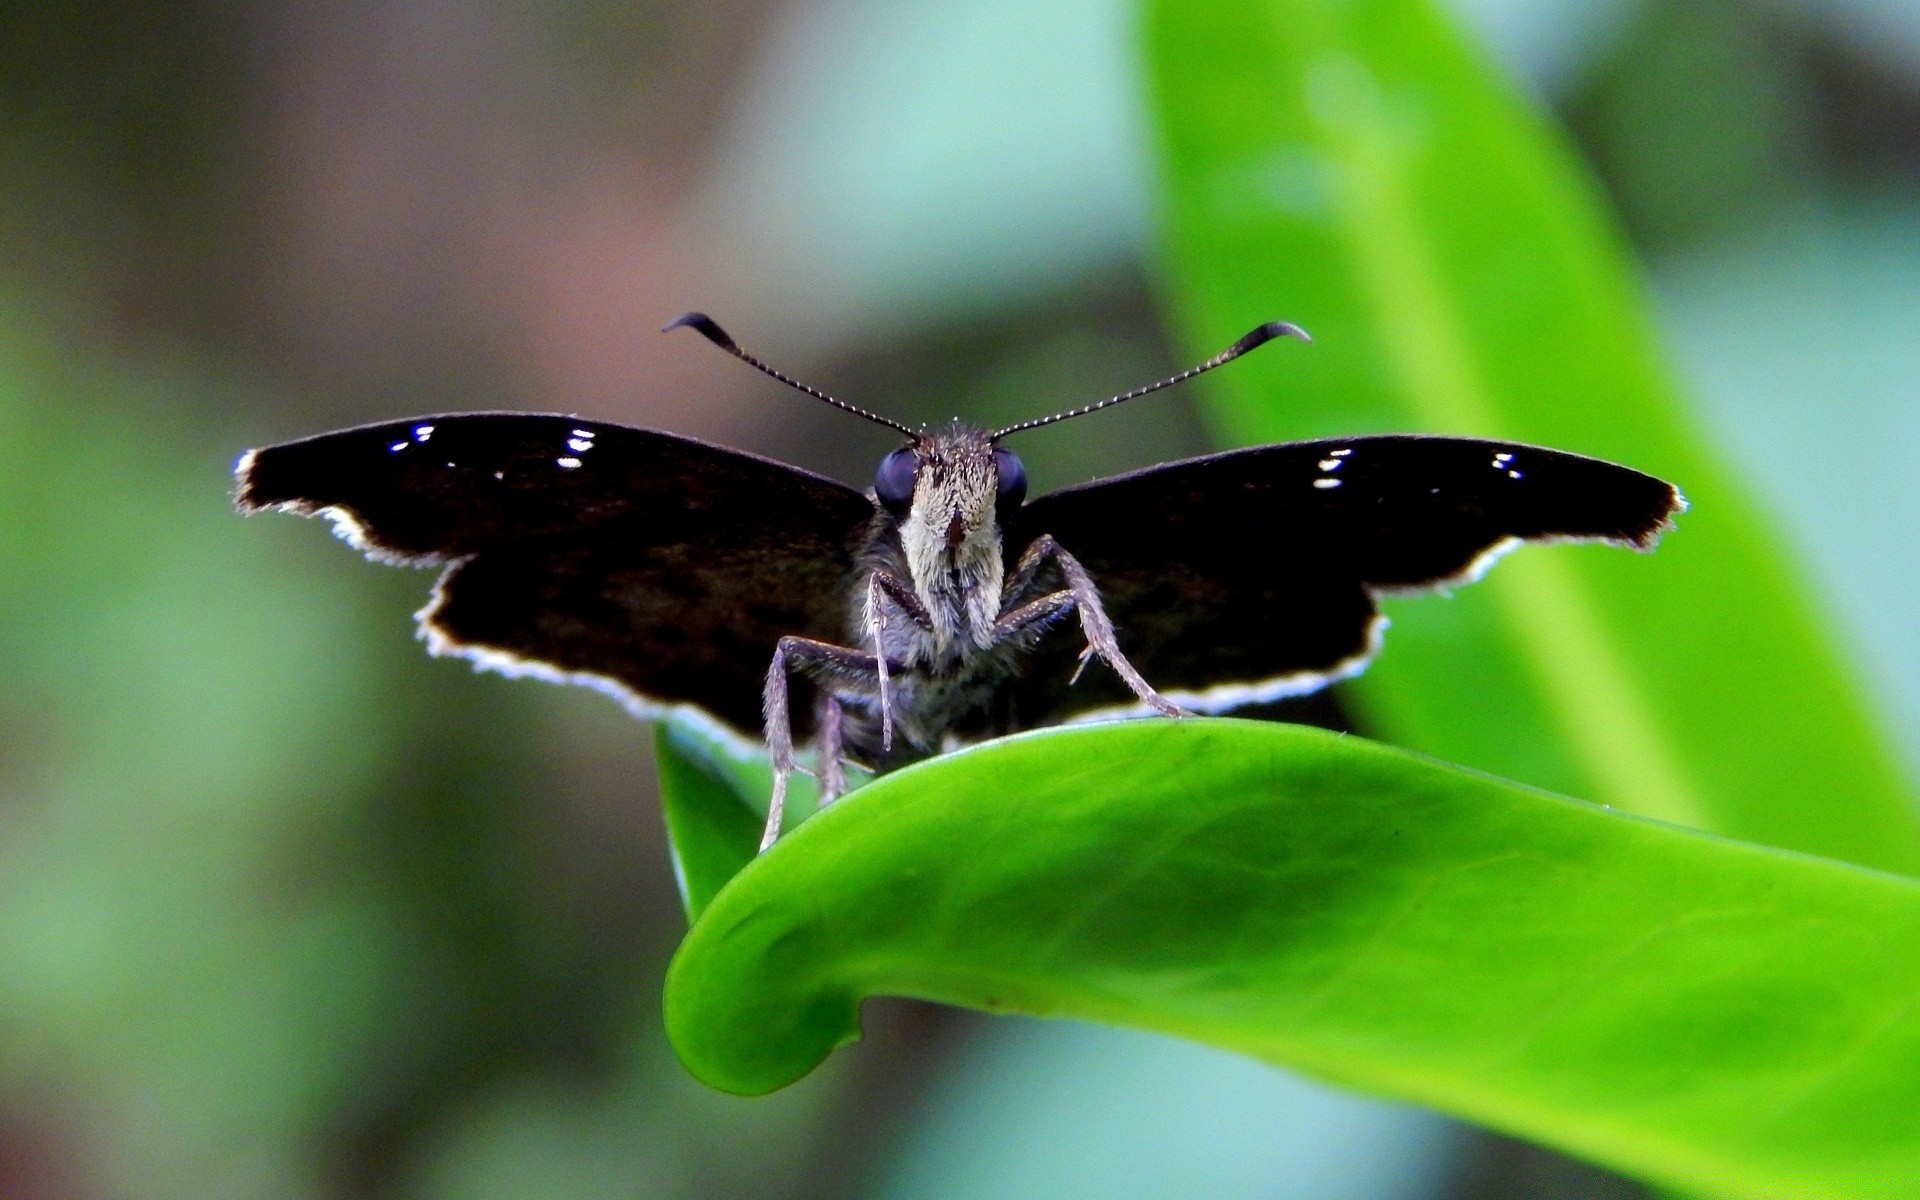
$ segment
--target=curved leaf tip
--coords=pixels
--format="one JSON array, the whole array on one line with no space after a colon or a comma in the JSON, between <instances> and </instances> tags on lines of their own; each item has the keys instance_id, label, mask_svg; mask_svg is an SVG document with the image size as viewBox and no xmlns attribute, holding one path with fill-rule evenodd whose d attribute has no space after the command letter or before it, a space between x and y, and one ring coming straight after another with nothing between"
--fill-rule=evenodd
<instances>
[{"instance_id":1,"label":"curved leaf tip","mask_svg":"<svg viewBox=\"0 0 1920 1200\"><path fill-rule=\"evenodd\" d=\"M857 1005L868 994L908 995L997 1011L1069 1016L1170 1032L1461 1114L1650 1178L1731 1195L1814 1194L1873 1166L1873 1180L1920 1186L1920 1122L1894 1117L1920 1104L1920 885L1858 868L1732 842L1606 811L1354 738L1259 722L1190 719L1059 729L989 744L885 777L807 823L721 888L684 943L667 977L669 1036L694 1075L723 1090L762 1094L798 1079L857 1031Z\"/></svg>"}]
</instances>

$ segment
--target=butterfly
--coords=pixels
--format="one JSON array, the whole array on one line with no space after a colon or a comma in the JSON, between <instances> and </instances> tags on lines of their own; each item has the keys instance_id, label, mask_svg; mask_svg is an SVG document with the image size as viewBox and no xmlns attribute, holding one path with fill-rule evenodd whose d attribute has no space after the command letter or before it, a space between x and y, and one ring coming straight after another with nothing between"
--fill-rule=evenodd
<instances>
[{"instance_id":1,"label":"butterfly","mask_svg":"<svg viewBox=\"0 0 1920 1200\"><path fill-rule=\"evenodd\" d=\"M1470 438L1392 434L1274 444L1171 462L1026 499L1026 471L1005 438L1146 395L1227 363L1278 337L1311 340L1296 326L1269 322L1189 371L1094 404L990 431L963 425L914 429L801 384L748 353L707 315L689 312L666 327L690 327L736 358L817 399L901 432L908 441L881 460L868 493L785 463L667 433L558 415L462 412L369 425L246 452L236 468L238 508L328 516L345 539L378 562L443 569L417 622L431 654L464 656L489 669L605 688L643 717L689 704L767 745L775 778L762 849L776 839L798 742L817 740L822 804L844 793L849 762L884 771L958 743L1111 709L1215 713L1311 692L1362 671L1380 648L1385 622L1377 597L1469 583L1521 541L1597 540L1649 551L1686 503L1674 486L1631 468L1551 449Z\"/></svg>"}]
</instances>

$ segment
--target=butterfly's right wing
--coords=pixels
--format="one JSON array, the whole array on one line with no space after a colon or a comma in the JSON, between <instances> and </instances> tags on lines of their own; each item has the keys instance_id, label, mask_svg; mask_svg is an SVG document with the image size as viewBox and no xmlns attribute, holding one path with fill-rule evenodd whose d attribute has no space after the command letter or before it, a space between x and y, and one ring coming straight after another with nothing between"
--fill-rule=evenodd
<instances>
[{"instance_id":1,"label":"butterfly's right wing","mask_svg":"<svg viewBox=\"0 0 1920 1200\"><path fill-rule=\"evenodd\" d=\"M1122 649L1150 683L1182 704L1212 712L1311 692L1361 670L1378 648L1384 621L1375 602L1378 595L1445 588L1475 580L1502 552L1523 541L1597 540L1649 550L1685 503L1672 484L1624 466L1550 449L1468 438L1387 435L1247 448L1159 466L1055 492L1026 504L1010 522L1013 553L1044 533L1080 559L1100 591ZM1070 689L1078 646L1070 636L1054 636L1037 645L1020 680L1004 691L1016 724L1034 724L1133 700L1110 672L1092 671Z\"/></svg>"},{"instance_id":2,"label":"butterfly's right wing","mask_svg":"<svg viewBox=\"0 0 1920 1200\"><path fill-rule=\"evenodd\" d=\"M497 670L615 687L640 706L692 703L749 735L761 732L761 681L780 635L843 641L854 552L874 512L871 501L849 487L781 463L671 435L562 416L483 412L436 416L350 429L247 453L238 467L238 503L245 512L268 508L332 517L340 534L376 560L420 566L447 565L420 623L433 653L462 655Z\"/></svg>"}]
</instances>

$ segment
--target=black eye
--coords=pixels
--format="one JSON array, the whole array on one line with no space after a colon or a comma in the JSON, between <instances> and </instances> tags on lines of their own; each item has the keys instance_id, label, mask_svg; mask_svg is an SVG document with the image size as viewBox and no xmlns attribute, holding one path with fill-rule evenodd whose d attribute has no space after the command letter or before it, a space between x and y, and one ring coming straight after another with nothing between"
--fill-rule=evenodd
<instances>
[{"instance_id":1,"label":"black eye","mask_svg":"<svg viewBox=\"0 0 1920 1200\"><path fill-rule=\"evenodd\" d=\"M890 453L882 459L876 473L874 487L877 498L884 507L898 515L903 515L911 504L918 467L918 459L912 447L904 447Z\"/></svg>"},{"instance_id":2,"label":"black eye","mask_svg":"<svg viewBox=\"0 0 1920 1200\"><path fill-rule=\"evenodd\" d=\"M1027 481L1025 469L1019 458L1010 451L995 446L994 454L998 477L997 492L997 505L1002 508L1017 508L1025 499L1027 488Z\"/></svg>"}]
</instances>

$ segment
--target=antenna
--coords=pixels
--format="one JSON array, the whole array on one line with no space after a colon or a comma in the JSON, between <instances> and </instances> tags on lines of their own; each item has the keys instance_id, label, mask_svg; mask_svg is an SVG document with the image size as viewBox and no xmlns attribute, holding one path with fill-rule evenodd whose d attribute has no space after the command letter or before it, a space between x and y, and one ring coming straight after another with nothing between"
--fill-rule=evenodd
<instances>
[{"instance_id":1,"label":"antenna","mask_svg":"<svg viewBox=\"0 0 1920 1200\"><path fill-rule=\"evenodd\" d=\"M662 328L662 333L683 327L692 328L718 347L765 374L807 395L876 423L898 430L916 441L921 440L919 432L903 424L840 400L822 391L808 386L781 372L743 349L711 318L702 312L688 312L673 319Z\"/></svg>"},{"instance_id":2,"label":"antenna","mask_svg":"<svg viewBox=\"0 0 1920 1200\"><path fill-rule=\"evenodd\" d=\"M996 442L1007 435L1048 425L1083 415L1143 396L1182 382L1230 362L1279 337L1290 336L1311 344L1312 338L1299 326L1283 322L1268 322L1249 332L1224 351L1189 369L1161 381L1088 405L1049 416L1019 423L999 430L991 435L991 440Z\"/></svg>"}]
</instances>

